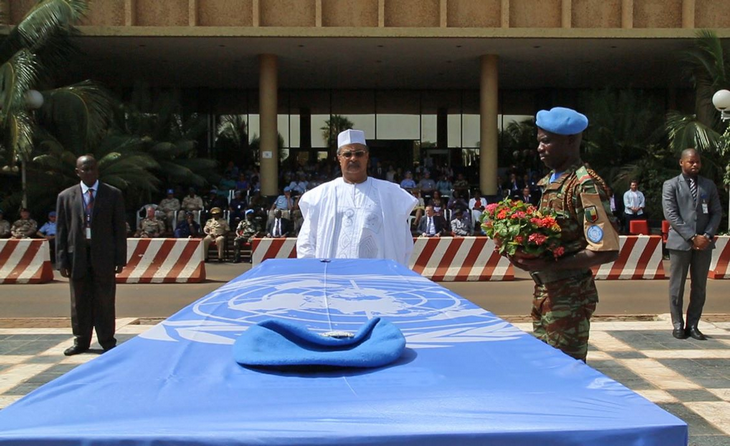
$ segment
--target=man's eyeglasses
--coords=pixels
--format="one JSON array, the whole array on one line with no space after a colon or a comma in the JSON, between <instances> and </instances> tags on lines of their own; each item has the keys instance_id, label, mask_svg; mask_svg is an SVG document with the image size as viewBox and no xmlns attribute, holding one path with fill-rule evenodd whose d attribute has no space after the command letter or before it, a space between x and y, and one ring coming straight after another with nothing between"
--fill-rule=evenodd
<instances>
[{"instance_id":1,"label":"man's eyeglasses","mask_svg":"<svg viewBox=\"0 0 730 446\"><path fill-rule=\"evenodd\" d=\"M341 152L339 155L347 159L354 157L356 158L360 158L364 156L367 152L363 150L359 150L357 151L349 151Z\"/></svg>"}]
</instances>

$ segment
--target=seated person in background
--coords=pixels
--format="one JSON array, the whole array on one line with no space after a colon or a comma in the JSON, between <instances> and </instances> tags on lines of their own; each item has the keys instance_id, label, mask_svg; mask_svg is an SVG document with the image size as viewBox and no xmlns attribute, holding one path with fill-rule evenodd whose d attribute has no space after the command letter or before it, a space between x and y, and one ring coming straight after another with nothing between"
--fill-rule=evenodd
<instances>
[{"instance_id":1,"label":"seated person in background","mask_svg":"<svg viewBox=\"0 0 730 446\"><path fill-rule=\"evenodd\" d=\"M481 194L481 190L475 190L474 196L469 201L469 208L471 215L471 217L474 227L477 227L480 221L480 218L485 209L487 205L487 201Z\"/></svg>"},{"instance_id":2,"label":"seated person in background","mask_svg":"<svg viewBox=\"0 0 730 446\"><path fill-rule=\"evenodd\" d=\"M302 173L298 173L298 181L292 180L289 186L290 190L296 195L301 195L307 191L310 183L306 179L306 174Z\"/></svg>"},{"instance_id":3,"label":"seated person in background","mask_svg":"<svg viewBox=\"0 0 730 446\"><path fill-rule=\"evenodd\" d=\"M204 200L205 217L209 219L212 217L212 212L211 212L213 208L228 209L228 200L224 197L219 194L219 190L214 185L210 190L208 196Z\"/></svg>"},{"instance_id":4,"label":"seated person in background","mask_svg":"<svg viewBox=\"0 0 730 446\"><path fill-rule=\"evenodd\" d=\"M155 212L155 208L149 205L146 209L147 217L140 221L138 229L134 237L145 238L154 238L161 237L165 230L165 225L163 221L157 219Z\"/></svg>"},{"instance_id":5,"label":"seated person in background","mask_svg":"<svg viewBox=\"0 0 730 446\"><path fill-rule=\"evenodd\" d=\"M9 222L2 217L4 217L2 209L0 209L0 238L9 238L11 234L11 226Z\"/></svg>"},{"instance_id":6,"label":"seated person in background","mask_svg":"<svg viewBox=\"0 0 730 446\"><path fill-rule=\"evenodd\" d=\"M277 209L274 213L274 218L267 224L266 237L280 238L288 236L291 229L291 224L290 220L282 217L282 211Z\"/></svg>"},{"instance_id":7,"label":"seated person in background","mask_svg":"<svg viewBox=\"0 0 730 446\"><path fill-rule=\"evenodd\" d=\"M436 189L440 192L442 196L446 197L450 197L452 194L453 185L448 175L444 174L441 178L436 184Z\"/></svg>"},{"instance_id":8,"label":"seated person in background","mask_svg":"<svg viewBox=\"0 0 730 446\"><path fill-rule=\"evenodd\" d=\"M191 211L195 213L195 215L199 214L203 209L204 205L203 201L201 197L196 195L196 191L194 187L190 187L188 196L184 197L181 207L183 211ZM181 220L183 214L179 215L178 220Z\"/></svg>"},{"instance_id":9,"label":"seated person in background","mask_svg":"<svg viewBox=\"0 0 730 446\"><path fill-rule=\"evenodd\" d=\"M524 186L520 194L515 196L514 198L522 201L528 204L537 205L538 202L536 194L533 194L529 187L530 186Z\"/></svg>"},{"instance_id":10,"label":"seated person in background","mask_svg":"<svg viewBox=\"0 0 730 446\"><path fill-rule=\"evenodd\" d=\"M415 216L413 226L416 227L421 218L425 210L425 201L421 194L419 189L411 189L411 193L418 201L413 211Z\"/></svg>"},{"instance_id":11,"label":"seated person in background","mask_svg":"<svg viewBox=\"0 0 730 446\"><path fill-rule=\"evenodd\" d=\"M281 215L285 218L289 218L291 216L291 212L295 209L295 199L291 195L291 188L288 186L283 189L283 193L276 198L270 209L269 213L268 222L271 222L275 217L275 211L280 211Z\"/></svg>"},{"instance_id":12,"label":"seated person in background","mask_svg":"<svg viewBox=\"0 0 730 446\"><path fill-rule=\"evenodd\" d=\"M447 205L447 209L454 211L457 209L468 209L468 203L462 198L460 193L455 189L452 196L449 200Z\"/></svg>"},{"instance_id":13,"label":"seated person in background","mask_svg":"<svg viewBox=\"0 0 730 446\"><path fill-rule=\"evenodd\" d=\"M158 207L158 210L164 212L164 221L168 228L169 227L170 231L174 230L175 226L175 220L174 222L175 213L181 209L181 205L179 200L174 197L174 189L167 189L167 194L166 198L162 199Z\"/></svg>"},{"instance_id":14,"label":"seated person in background","mask_svg":"<svg viewBox=\"0 0 730 446\"><path fill-rule=\"evenodd\" d=\"M20 211L21 218L13 223L11 230L12 237L16 239L30 238L35 236L37 232L37 225L36 221L30 218L30 211L26 208L21 208Z\"/></svg>"},{"instance_id":15,"label":"seated person in background","mask_svg":"<svg viewBox=\"0 0 730 446\"><path fill-rule=\"evenodd\" d=\"M410 171L406 171L405 173L405 177L400 183L400 187L404 189L409 190L416 188L417 186L415 182L412 177L412 173Z\"/></svg>"},{"instance_id":16,"label":"seated person in background","mask_svg":"<svg viewBox=\"0 0 730 446\"><path fill-rule=\"evenodd\" d=\"M180 222L177 226L174 232L174 237L179 238L198 238L202 236L200 225L194 220L194 213L191 211L187 211L185 214L185 220Z\"/></svg>"},{"instance_id":17,"label":"seated person in background","mask_svg":"<svg viewBox=\"0 0 730 446\"><path fill-rule=\"evenodd\" d=\"M240 263L241 259L241 250L243 245L250 242L252 238L262 236L262 230L258 222L254 217L254 212L251 208L245 211L245 218L238 223L236 230L236 236L234 240L234 263Z\"/></svg>"},{"instance_id":18,"label":"seated person in background","mask_svg":"<svg viewBox=\"0 0 730 446\"><path fill-rule=\"evenodd\" d=\"M229 227L235 227L238 223L244 219L244 213L246 206L246 202L243 196L243 192L240 190L236 190L234 194L234 198L230 201L229 208L230 215L229 216Z\"/></svg>"},{"instance_id":19,"label":"seated person in background","mask_svg":"<svg viewBox=\"0 0 730 446\"><path fill-rule=\"evenodd\" d=\"M238 190L245 191L249 189L249 183L245 173L241 172L243 173L240 173L238 179L235 184L235 188Z\"/></svg>"},{"instance_id":20,"label":"seated person in background","mask_svg":"<svg viewBox=\"0 0 730 446\"><path fill-rule=\"evenodd\" d=\"M468 193L469 185L463 174L459 173L456 180L453 185L454 191L458 191L462 197L468 197Z\"/></svg>"},{"instance_id":21,"label":"seated person in background","mask_svg":"<svg viewBox=\"0 0 730 446\"><path fill-rule=\"evenodd\" d=\"M257 212L264 211L267 206L266 199L262 196L260 191L254 192L249 201L249 208L253 209Z\"/></svg>"},{"instance_id":22,"label":"seated person in background","mask_svg":"<svg viewBox=\"0 0 730 446\"><path fill-rule=\"evenodd\" d=\"M426 171L423 177L419 182L417 186L421 191L422 194L425 198L433 196L433 195L436 190L436 182L431 178L430 173Z\"/></svg>"},{"instance_id":23,"label":"seated person in background","mask_svg":"<svg viewBox=\"0 0 730 446\"><path fill-rule=\"evenodd\" d=\"M444 218L436 214L433 206L429 205L425 207L425 214L419 222L417 230L421 235L423 237L439 237L444 234L447 229L447 224L444 219Z\"/></svg>"},{"instance_id":24,"label":"seated person in background","mask_svg":"<svg viewBox=\"0 0 730 446\"><path fill-rule=\"evenodd\" d=\"M434 212L438 215L443 216L444 211L446 208L446 200L442 196L440 192L436 190L433 193L433 195L429 202L430 205L433 206Z\"/></svg>"},{"instance_id":25,"label":"seated person in background","mask_svg":"<svg viewBox=\"0 0 730 446\"><path fill-rule=\"evenodd\" d=\"M451 222L451 229L454 236L471 236L473 231L471 220L467 212L464 209L458 208L453 211L454 212L454 216Z\"/></svg>"},{"instance_id":26,"label":"seated person in background","mask_svg":"<svg viewBox=\"0 0 730 446\"><path fill-rule=\"evenodd\" d=\"M48 215L49 221L44 224L38 231L36 234L39 238L44 238L49 241L49 246L51 257L51 259L55 259L55 248L56 226L56 211L51 211Z\"/></svg>"},{"instance_id":27,"label":"seated person in background","mask_svg":"<svg viewBox=\"0 0 730 446\"><path fill-rule=\"evenodd\" d=\"M215 241L218 251L218 262L224 262L223 254L225 243L225 238L230 229L227 221L223 217L222 209L215 207L210 210L211 218L206 223L203 232L206 234L203 240L204 246L205 261L208 261L208 249L211 243Z\"/></svg>"}]
</instances>

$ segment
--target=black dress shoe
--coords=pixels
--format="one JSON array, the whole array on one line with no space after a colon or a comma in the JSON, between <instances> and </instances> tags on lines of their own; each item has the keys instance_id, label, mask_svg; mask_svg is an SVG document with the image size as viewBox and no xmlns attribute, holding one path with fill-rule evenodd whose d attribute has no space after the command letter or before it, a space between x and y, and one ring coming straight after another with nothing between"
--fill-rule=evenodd
<instances>
[{"instance_id":1,"label":"black dress shoe","mask_svg":"<svg viewBox=\"0 0 730 446\"><path fill-rule=\"evenodd\" d=\"M64 355L67 356L71 356L83 353L89 350L89 348L88 347L84 347L77 345L73 345L75 346L70 347L64 351Z\"/></svg>"},{"instance_id":2,"label":"black dress shoe","mask_svg":"<svg viewBox=\"0 0 730 446\"><path fill-rule=\"evenodd\" d=\"M115 348L116 346L117 345L113 345L108 347L103 347L103 352L105 353Z\"/></svg>"},{"instance_id":3,"label":"black dress shoe","mask_svg":"<svg viewBox=\"0 0 730 446\"><path fill-rule=\"evenodd\" d=\"M685 339L687 338L687 334L683 328L675 328L672 333L673 337L675 337L677 339Z\"/></svg>"},{"instance_id":4,"label":"black dress shoe","mask_svg":"<svg viewBox=\"0 0 730 446\"><path fill-rule=\"evenodd\" d=\"M702 332L701 333L697 327L688 327L686 331L686 336L690 337L697 340L707 340L707 338Z\"/></svg>"}]
</instances>

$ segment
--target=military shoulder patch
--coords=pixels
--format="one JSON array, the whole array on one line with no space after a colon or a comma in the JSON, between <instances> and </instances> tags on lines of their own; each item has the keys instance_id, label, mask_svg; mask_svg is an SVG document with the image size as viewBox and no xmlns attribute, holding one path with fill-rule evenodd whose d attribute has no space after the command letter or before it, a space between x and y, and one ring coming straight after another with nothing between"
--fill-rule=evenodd
<instances>
[{"instance_id":1,"label":"military shoulder patch","mask_svg":"<svg viewBox=\"0 0 730 446\"><path fill-rule=\"evenodd\" d=\"M592 225L587 229L586 234L588 240L592 243L598 243L603 240L604 234L603 230L597 225Z\"/></svg>"},{"instance_id":2,"label":"military shoulder patch","mask_svg":"<svg viewBox=\"0 0 730 446\"><path fill-rule=\"evenodd\" d=\"M584 213L586 222L590 223L594 223L597 222L599 217L597 209L595 205L590 205L592 206L589 206L584 209Z\"/></svg>"}]
</instances>

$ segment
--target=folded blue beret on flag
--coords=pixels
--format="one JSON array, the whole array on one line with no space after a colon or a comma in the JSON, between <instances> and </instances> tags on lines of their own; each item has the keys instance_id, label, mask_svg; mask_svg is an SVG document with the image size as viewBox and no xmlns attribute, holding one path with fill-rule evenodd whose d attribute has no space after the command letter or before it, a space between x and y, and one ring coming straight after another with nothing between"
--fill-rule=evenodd
<instances>
[{"instance_id":1,"label":"folded blue beret on flag","mask_svg":"<svg viewBox=\"0 0 730 446\"><path fill-rule=\"evenodd\" d=\"M272 319L263 321L249 328L238 337L233 346L233 355L236 362L242 365L251 366L280 367L311 366L355 367L364 368L384 366L398 359L405 349L405 338L399 329L391 323L381 318L372 318L355 333L335 331L326 333L314 332L302 326L285 321Z\"/></svg>"},{"instance_id":2,"label":"folded blue beret on flag","mask_svg":"<svg viewBox=\"0 0 730 446\"><path fill-rule=\"evenodd\" d=\"M588 127L588 120L586 116L572 109L561 107L555 107L550 110L542 110L537 113L536 120L536 126L549 132L561 135L574 135L582 132Z\"/></svg>"}]
</instances>

